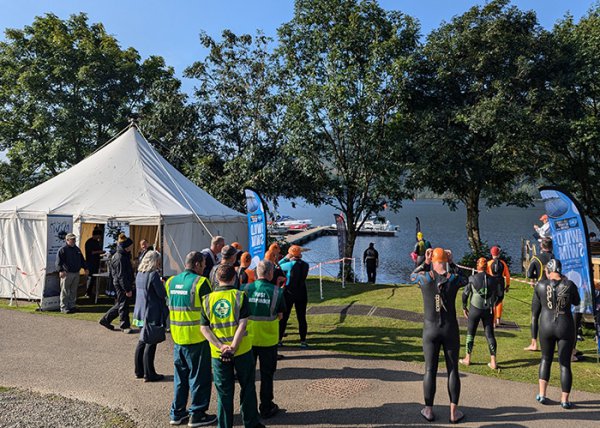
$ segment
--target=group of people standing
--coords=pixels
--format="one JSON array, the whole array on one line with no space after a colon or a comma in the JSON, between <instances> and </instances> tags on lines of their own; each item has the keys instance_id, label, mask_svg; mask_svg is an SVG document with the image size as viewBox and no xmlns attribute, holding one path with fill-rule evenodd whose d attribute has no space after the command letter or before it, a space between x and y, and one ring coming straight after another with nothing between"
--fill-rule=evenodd
<instances>
[{"instance_id":1,"label":"group of people standing","mask_svg":"<svg viewBox=\"0 0 600 428\"><path fill-rule=\"evenodd\" d=\"M210 248L191 252L185 258L185 270L163 282L160 275L160 253L151 250L144 254L135 277L136 291L136 304L133 317L141 328L139 341L135 353L135 377L150 382L163 380L164 376L155 372L154 361L157 343L165 340L164 331L168 323L174 344L174 396L170 411L170 425L207 426L217 421L219 427L231 427L233 423L234 386L237 379L240 385L241 416L245 427L263 427L260 418L269 418L278 413L279 407L274 403L273 381L278 359L278 348L282 341L291 309L294 305L298 315L302 348L306 346L306 279L309 265L303 261L300 247L291 246L284 258L279 256L279 245L272 245L264 260L259 261L254 269L250 269L249 254L243 252L237 243L226 245L223 237L217 236L212 239ZM218 395L217 415L207 414L213 382ZM258 363L261 380L259 400L257 400L255 384L255 367ZM103 319L100 323L104 326L114 327Z\"/></svg>"},{"instance_id":2,"label":"group of people standing","mask_svg":"<svg viewBox=\"0 0 600 428\"><path fill-rule=\"evenodd\" d=\"M423 347L425 360L424 391L425 406L420 413L428 421L435 420L433 406L440 348L443 348L448 375L448 390L451 404L449 422L458 424L465 416L458 408L460 390L459 363L470 365L476 329L481 320L484 327L490 355L489 368L497 369L496 355L497 349L494 328L501 316L503 296L510 288L508 267L500 257L500 248L492 247L490 260L481 257L477 262L477 272L467 278L453 262L451 251L440 248L426 249L423 263L416 268L411 276L412 282L418 284L421 289L424 305ZM536 280L532 302L532 336L536 337L538 328L542 350L542 356L539 368L539 391L535 399L542 404L549 404L546 394L554 352L558 348L562 394L559 402L564 409L571 409L574 405L568 400L572 384L571 354L575 341L575 325L571 307L579 304L580 298L576 285L563 275L560 261L554 258L550 253L539 258L528 275ZM466 344L466 357L459 359L460 338L455 303L458 289L465 286L462 298L463 312L468 321ZM538 346L533 341L531 346Z\"/></svg>"}]
</instances>

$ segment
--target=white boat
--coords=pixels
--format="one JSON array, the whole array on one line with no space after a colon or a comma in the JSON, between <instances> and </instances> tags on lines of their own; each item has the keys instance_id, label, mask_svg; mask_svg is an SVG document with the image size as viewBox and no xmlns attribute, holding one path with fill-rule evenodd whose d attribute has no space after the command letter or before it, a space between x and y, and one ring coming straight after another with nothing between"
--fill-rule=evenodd
<instances>
[{"instance_id":1,"label":"white boat","mask_svg":"<svg viewBox=\"0 0 600 428\"><path fill-rule=\"evenodd\" d=\"M398 227L391 224L385 217L381 216L372 215L365 220L361 229L362 231L385 232L389 232L398 230Z\"/></svg>"},{"instance_id":2,"label":"white boat","mask_svg":"<svg viewBox=\"0 0 600 428\"><path fill-rule=\"evenodd\" d=\"M312 219L295 219L291 217L287 216L278 216L269 226L274 230L289 230L294 231L305 230L312 227Z\"/></svg>"}]
</instances>

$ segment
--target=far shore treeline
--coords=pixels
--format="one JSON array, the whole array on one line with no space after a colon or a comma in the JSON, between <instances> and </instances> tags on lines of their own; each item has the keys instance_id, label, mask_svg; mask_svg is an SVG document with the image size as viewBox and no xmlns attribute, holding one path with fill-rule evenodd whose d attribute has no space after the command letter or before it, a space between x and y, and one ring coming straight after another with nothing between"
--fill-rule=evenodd
<instances>
[{"instance_id":1,"label":"far shore treeline","mask_svg":"<svg viewBox=\"0 0 600 428\"><path fill-rule=\"evenodd\" d=\"M185 94L173 70L159 55L143 59L134 48L123 48L101 23L90 23L84 13L63 20L49 13L21 29L7 29L0 47L0 148L8 159L0 163L0 200L8 199L62 172L89 155L125 127L134 114L146 138L172 164L210 194L233 208L244 211L243 187L257 188L267 200L302 197L314 205L327 204L344 213L347 224L346 256L352 256L357 230L364 218L385 208L398 210L403 199L425 191L441 195L450 206L465 205L467 238L474 252L486 246L479 232L479 201L490 207L506 204L526 206L532 203L532 185L559 184L575 195L594 224L600 228L600 6L596 4L577 22L568 14L548 30L541 27L533 11L522 10L502 0L475 7L447 21L427 35L421 34L418 21L400 11L384 11L375 0L296 0L293 18L279 27L276 36L235 34L225 29L217 40L199 30L201 43L210 52L187 67L184 75L194 81L194 93Z\"/></svg>"}]
</instances>

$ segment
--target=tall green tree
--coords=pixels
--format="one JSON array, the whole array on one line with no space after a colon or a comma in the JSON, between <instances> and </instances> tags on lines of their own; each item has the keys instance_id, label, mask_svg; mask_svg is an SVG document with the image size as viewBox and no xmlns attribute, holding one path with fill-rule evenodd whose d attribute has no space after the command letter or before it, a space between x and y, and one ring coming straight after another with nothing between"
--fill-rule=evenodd
<instances>
[{"instance_id":1,"label":"tall green tree","mask_svg":"<svg viewBox=\"0 0 600 428\"><path fill-rule=\"evenodd\" d=\"M536 91L532 93L533 104L536 114L535 118L538 129L537 158L538 174L546 180L559 185L574 194L582 205L586 215L600 228L600 72L600 6L595 6L577 23L569 15L544 36L544 60L539 72L539 84Z\"/></svg>"},{"instance_id":2,"label":"tall green tree","mask_svg":"<svg viewBox=\"0 0 600 428\"><path fill-rule=\"evenodd\" d=\"M0 194L2 198L11 197L59 173L85 157L125 126L130 113L148 105L147 93L157 80L172 76L172 70L167 68L161 59L152 57L143 62L135 48L121 49L116 39L107 33L102 24L89 24L86 14L73 15L67 21L49 14L35 19L32 25L19 29L6 30L5 41L0 42L0 150L5 150L8 162L1 162Z\"/></svg>"},{"instance_id":3,"label":"tall green tree","mask_svg":"<svg viewBox=\"0 0 600 428\"><path fill-rule=\"evenodd\" d=\"M214 196L237 209L245 211L245 198L240 190L245 186L255 187L269 200L289 192L281 178L280 153L282 111L279 106L278 95L274 84L275 80L272 55L269 51L272 40L259 32L254 36L246 34L239 35L225 29L220 40L216 40L204 33L200 34L200 43L210 51L205 59L196 62L186 69L186 76L196 80L194 103L199 119L198 133L200 137L210 149L206 151L206 155L197 157L191 173L197 183L204 187Z\"/></svg>"},{"instance_id":4,"label":"tall green tree","mask_svg":"<svg viewBox=\"0 0 600 428\"><path fill-rule=\"evenodd\" d=\"M415 76L416 87L413 120L413 159L410 182L417 187L427 188L444 195L445 201L454 208L461 203L467 208L466 229L469 243L474 252L480 252L482 242L479 226L480 205L485 197L485 205L492 207L505 203L523 206L531 202L528 194L515 190L530 168L531 120L528 97L539 52L538 37L541 31L534 12L524 12L510 5L508 0L495 0L483 6L475 6L465 13L442 25L428 36Z\"/></svg>"},{"instance_id":5,"label":"tall green tree","mask_svg":"<svg viewBox=\"0 0 600 428\"><path fill-rule=\"evenodd\" d=\"M286 133L283 154L301 170L298 176L285 176L290 185L309 183L309 187L300 188L298 193L311 203L328 205L343 213L347 227L346 257L352 257L357 232L367 216L382 210L385 203L392 209L398 209L406 193L403 183L404 163L403 137L391 123L400 120L407 106L404 88L408 79L407 72L417 45L418 25L411 17L397 12L386 12L373 0L298 0L295 5L294 18L278 29L280 43L277 50L279 56L280 90L285 106L284 128Z\"/></svg>"}]
</instances>

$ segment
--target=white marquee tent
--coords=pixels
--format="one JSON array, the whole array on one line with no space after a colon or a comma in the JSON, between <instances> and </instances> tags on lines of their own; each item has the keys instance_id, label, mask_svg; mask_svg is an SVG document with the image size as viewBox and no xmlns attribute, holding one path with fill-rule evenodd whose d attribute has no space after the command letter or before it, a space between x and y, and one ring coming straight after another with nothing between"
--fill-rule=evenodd
<instances>
[{"instance_id":1,"label":"white marquee tent","mask_svg":"<svg viewBox=\"0 0 600 428\"><path fill-rule=\"evenodd\" d=\"M210 246L211 235L223 235L228 242L238 241L247 248L247 221L245 215L229 208L192 183L156 152L133 125L116 139L65 172L10 200L0 203L0 297L10 297L14 288L17 298L41 299L46 280L46 274L54 271L55 248L49 248L51 240L56 239L57 228L51 225L57 219L67 219L75 234L80 236L83 224L105 224L109 221L121 221L133 226L156 226L159 247L163 251L163 275L171 275L181 271L186 253Z\"/></svg>"}]
</instances>

